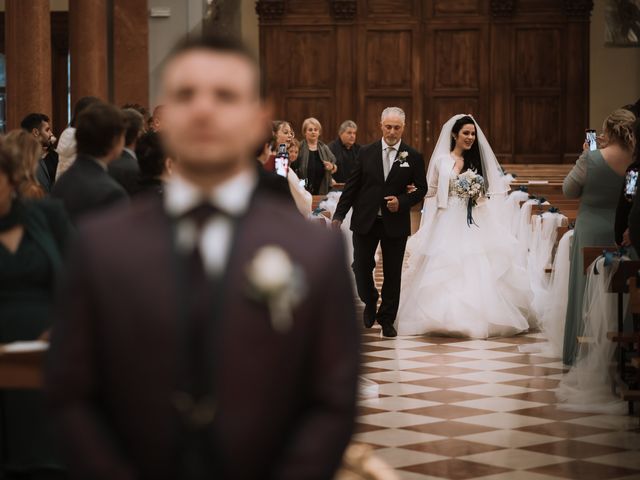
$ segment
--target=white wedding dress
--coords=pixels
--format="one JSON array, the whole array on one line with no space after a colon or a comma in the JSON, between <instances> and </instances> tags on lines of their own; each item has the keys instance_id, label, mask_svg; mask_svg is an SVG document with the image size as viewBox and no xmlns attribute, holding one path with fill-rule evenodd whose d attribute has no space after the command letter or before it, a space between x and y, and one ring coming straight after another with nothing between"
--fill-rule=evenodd
<instances>
[{"instance_id":1,"label":"white wedding dress","mask_svg":"<svg viewBox=\"0 0 640 480\"><path fill-rule=\"evenodd\" d=\"M502 214L506 186L496 172L500 170L495 159L495 173L491 164L485 162L489 146L476 123L477 134L483 160L483 171L493 199L482 198L473 210L474 225L467 225L467 200L456 196L450 186L457 176L453 168L455 163L448 150L452 122L461 116L457 116L444 125L441 140L446 149L436 147L430 163L428 177L429 188L420 229L407 244L408 266L403 275L399 309L396 321L398 335L444 335L483 339L498 336L511 336L529 329L528 318L532 296L527 272L516 259L518 244Z\"/></svg>"}]
</instances>

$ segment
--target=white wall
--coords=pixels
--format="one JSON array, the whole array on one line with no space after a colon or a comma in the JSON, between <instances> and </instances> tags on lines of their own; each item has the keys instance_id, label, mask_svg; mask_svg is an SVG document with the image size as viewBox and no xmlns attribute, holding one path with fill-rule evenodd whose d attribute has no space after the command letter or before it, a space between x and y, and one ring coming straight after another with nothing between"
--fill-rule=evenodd
<instances>
[{"instance_id":1,"label":"white wall","mask_svg":"<svg viewBox=\"0 0 640 480\"><path fill-rule=\"evenodd\" d=\"M606 116L612 111L624 105L635 102L640 96L640 48L616 47L604 46L605 19L604 12L605 0L595 0L590 29L590 128L600 129Z\"/></svg>"},{"instance_id":2,"label":"white wall","mask_svg":"<svg viewBox=\"0 0 640 480\"><path fill-rule=\"evenodd\" d=\"M167 18L149 18L149 53L150 99L149 103L152 109L157 103L157 99L160 70L162 62L176 41L187 34L201 32L203 17L206 12L206 0L148 0L150 9L154 7L167 7L171 9L171 16ZM241 1L240 14L240 33L257 54L259 50L259 38L258 19L255 10L255 0L226 0L227 1Z\"/></svg>"},{"instance_id":3,"label":"white wall","mask_svg":"<svg viewBox=\"0 0 640 480\"><path fill-rule=\"evenodd\" d=\"M204 0L148 0L149 9L160 7L170 9L170 16L166 18L159 18L149 17L149 64L150 94L149 104L152 109L157 103L159 73L162 62L176 41L190 32L200 32L204 10Z\"/></svg>"}]
</instances>

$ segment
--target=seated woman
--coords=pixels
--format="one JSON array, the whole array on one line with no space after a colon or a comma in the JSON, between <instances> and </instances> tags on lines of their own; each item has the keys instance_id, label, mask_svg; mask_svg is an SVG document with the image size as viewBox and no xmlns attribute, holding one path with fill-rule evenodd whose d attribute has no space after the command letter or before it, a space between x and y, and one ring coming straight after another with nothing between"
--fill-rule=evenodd
<instances>
[{"instance_id":1,"label":"seated woman","mask_svg":"<svg viewBox=\"0 0 640 480\"><path fill-rule=\"evenodd\" d=\"M27 199L20 193L20 180L23 175L23 169L16 157L7 153L3 146L0 150L0 343L35 340L51 327L49 319L55 283L62 266L62 259L72 227L60 202L48 199L37 200ZM37 478L41 479L66 478L56 453L42 393L34 391L4 390L0 397L0 434L4 445L0 452L0 479Z\"/></svg>"},{"instance_id":2,"label":"seated woman","mask_svg":"<svg viewBox=\"0 0 640 480\"><path fill-rule=\"evenodd\" d=\"M311 117L304 120L302 127L304 138L300 146L300 152L298 161L297 172L300 178L306 181L306 188L313 195L325 195L330 190L333 180L331 175L337 171L336 160L334 155L326 144L319 140L322 131L322 127L319 121L315 118Z\"/></svg>"},{"instance_id":3,"label":"seated woman","mask_svg":"<svg viewBox=\"0 0 640 480\"><path fill-rule=\"evenodd\" d=\"M617 203L624 181L625 173L632 161L632 154L635 142L633 131L635 117L630 111L620 109L615 111L606 118L603 127L603 148L593 151L584 151L564 181L563 192L567 198L581 198L580 206L575 227L571 256L571 269L569 283L569 296L566 317L564 337L563 360L565 364L572 365L577 351L577 337L583 333L583 301L586 278L584 274L582 251L584 246L615 246L614 223Z\"/></svg>"}]
</instances>

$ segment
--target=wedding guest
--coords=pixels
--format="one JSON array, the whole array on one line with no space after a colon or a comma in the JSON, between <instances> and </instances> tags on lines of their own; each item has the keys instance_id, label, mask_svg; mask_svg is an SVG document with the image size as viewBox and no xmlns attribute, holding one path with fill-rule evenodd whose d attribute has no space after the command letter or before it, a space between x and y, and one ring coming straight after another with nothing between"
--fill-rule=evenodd
<instances>
[{"instance_id":1,"label":"wedding guest","mask_svg":"<svg viewBox=\"0 0 640 480\"><path fill-rule=\"evenodd\" d=\"M268 171L275 171L275 158L280 144L285 144L288 149L294 137L294 132L289 122L279 120L272 122L272 129L271 154L264 164L264 169Z\"/></svg>"},{"instance_id":2,"label":"wedding guest","mask_svg":"<svg viewBox=\"0 0 640 480\"><path fill-rule=\"evenodd\" d=\"M152 197L91 220L81 227L58 303L46 381L53 413L62 434L73 477L94 480L245 479L332 479L352 432L355 408L359 338L343 243L338 233L307 223L290 204L262 185L253 154L262 137L269 109L260 97L260 70L250 49L228 38L190 36L167 56L161 74L161 93L164 107L163 142L175 160L173 176L162 199Z\"/></svg>"},{"instance_id":3,"label":"wedding guest","mask_svg":"<svg viewBox=\"0 0 640 480\"><path fill-rule=\"evenodd\" d=\"M298 164L299 177L307 181L307 189L314 195L324 195L328 192L332 185L332 175L337 171L336 162L336 158L327 145L318 139L323 131L320 122L315 118L311 117L306 119L303 123L302 128L304 139L301 143Z\"/></svg>"},{"instance_id":4,"label":"wedding guest","mask_svg":"<svg viewBox=\"0 0 640 480\"><path fill-rule=\"evenodd\" d=\"M338 138L328 145L330 149L336 158L337 171L333 176L336 182L345 183L349 177L355 164L355 160L361 146L356 143L357 131L357 124L351 120L347 120L340 125L339 130Z\"/></svg>"},{"instance_id":5,"label":"wedding guest","mask_svg":"<svg viewBox=\"0 0 640 480\"><path fill-rule=\"evenodd\" d=\"M76 141L75 137L76 123L79 116L82 112L90 106L101 101L95 97L88 96L81 98L76 102L72 118L68 127L64 130L60 136L56 150L59 156L59 160L56 172L55 180L59 179L64 172L72 165L76 157Z\"/></svg>"},{"instance_id":6,"label":"wedding guest","mask_svg":"<svg viewBox=\"0 0 640 480\"><path fill-rule=\"evenodd\" d=\"M120 202L126 202L128 198L126 191L107 173L108 165L120 156L124 145L125 124L121 111L115 107L101 103L97 103L84 110L79 116L76 123L77 159L65 174L55 184L52 195L62 200L73 222L77 223L82 217Z\"/></svg>"},{"instance_id":7,"label":"wedding guest","mask_svg":"<svg viewBox=\"0 0 640 480\"><path fill-rule=\"evenodd\" d=\"M163 105L157 105L154 109L152 115L150 119L151 125L151 130L158 132L162 129L162 119Z\"/></svg>"},{"instance_id":8,"label":"wedding guest","mask_svg":"<svg viewBox=\"0 0 640 480\"><path fill-rule=\"evenodd\" d=\"M582 250L584 246L615 246L614 224L617 202L624 182L625 172L633 160L632 155L635 143L633 128L635 117L631 112L621 109L615 111L608 116L603 125L603 143L601 150L584 151L564 181L563 192L567 198L580 198L580 206L576 223L572 246L569 296L565 327L563 362L568 365L573 364L577 350L577 337L581 335L583 324L583 300L586 277L584 273Z\"/></svg>"},{"instance_id":9,"label":"wedding guest","mask_svg":"<svg viewBox=\"0 0 640 480\"><path fill-rule=\"evenodd\" d=\"M297 139L293 138L290 145L288 149L289 159L290 166L294 166L299 157L300 146L300 142Z\"/></svg>"},{"instance_id":10,"label":"wedding guest","mask_svg":"<svg viewBox=\"0 0 640 480\"><path fill-rule=\"evenodd\" d=\"M41 146L40 158L39 162L43 167L37 169L36 174L39 183L46 193L50 193L55 179L55 175L59 159L57 152L51 148L53 140L55 141L48 116L41 113L31 113L24 118L21 122L21 128L32 135L38 141Z\"/></svg>"},{"instance_id":11,"label":"wedding guest","mask_svg":"<svg viewBox=\"0 0 640 480\"><path fill-rule=\"evenodd\" d=\"M121 107L123 110L132 109L138 112L143 118L143 128L146 133L146 131L151 117L148 110L143 106L137 103L127 103Z\"/></svg>"},{"instance_id":12,"label":"wedding guest","mask_svg":"<svg viewBox=\"0 0 640 480\"><path fill-rule=\"evenodd\" d=\"M51 327L50 314L55 283L61 268L63 255L72 229L61 204L50 199L40 200L28 200L21 194L20 184L23 168L17 157L8 153L3 145L0 149L0 343L36 340ZM56 452L50 421L45 408L43 395L37 391L5 389L0 394L0 409L2 416L0 431L3 446L0 450L0 477L7 480L66 479L65 473ZM26 132L13 132L25 136L40 149L40 144Z\"/></svg>"},{"instance_id":13,"label":"wedding guest","mask_svg":"<svg viewBox=\"0 0 640 480\"><path fill-rule=\"evenodd\" d=\"M108 165L108 173L126 190L129 195L133 194L137 190L140 171L135 150L138 139L143 132L144 120L141 114L133 109L124 109L122 111L125 127L125 145L120 156Z\"/></svg>"},{"instance_id":14,"label":"wedding guest","mask_svg":"<svg viewBox=\"0 0 640 480\"><path fill-rule=\"evenodd\" d=\"M616 211L615 224L615 229L616 243L624 247L630 247L631 243L629 235L629 217L640 180L640 118L637 118L634 127L635 149L633 156L633 161L626 171L624 184L621 191Z\"/></svg>"},{"instance_id":15,"label":"wedding guest","mask_svg":"<svg viewBox=\"0 0 640 480\"><path fill-rule=\"evenodd\" d=\"M623 108L630 111L631 112L637 117L635 118L640 118L640 99L639 99L633 104L629 104L624 106Z\"/></svg>"},{"instance_id":16,"label":"wedding guest","mask_svg":"<svg viewBox=\"0 0 640 480\"><path fill-rule=\"evenodd\" d=\"M42 178L47 178L46 168L42 158L42 148L41 144L32 134L22 130L13 130L4 137L2 147L12 158L19 168L19 175L16 181L17 189L22 197L34 199L46 197L47 193L40 183Z\"/></svg>"},{"instance_id":17,"label":"wedding guest","mask_svg":"<svg viewBox=\"0 0 640 480\"><path fill-rule=\"evenodd\" d=\"M147 194L151 193L162 197L164 190L164 185L171 173L171 161L167 156L161 142L159 134L153 131L149 131L141 136L137 141L135 153L137 157L140 170L140 176L135 194Z\"/></svg>"}]
</instances>

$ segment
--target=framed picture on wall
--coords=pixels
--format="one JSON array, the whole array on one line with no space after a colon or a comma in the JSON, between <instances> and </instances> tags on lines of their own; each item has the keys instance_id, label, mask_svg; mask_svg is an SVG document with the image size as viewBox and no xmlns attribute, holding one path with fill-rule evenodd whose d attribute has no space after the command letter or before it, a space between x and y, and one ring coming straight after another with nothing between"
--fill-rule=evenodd
<instances>
[{"instance_id":1,"label":"framed picture on wall","mask_svg":"<svg viewBox=\"0 0 640 480\"><path fill-rule=\"evenodd\" d=\"M624 47L640 47L640 0L606 0L605 11L605 44L609 46Z\"/></svg>"}]
</instances>

